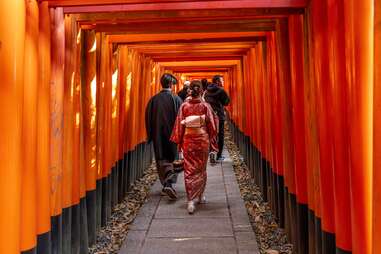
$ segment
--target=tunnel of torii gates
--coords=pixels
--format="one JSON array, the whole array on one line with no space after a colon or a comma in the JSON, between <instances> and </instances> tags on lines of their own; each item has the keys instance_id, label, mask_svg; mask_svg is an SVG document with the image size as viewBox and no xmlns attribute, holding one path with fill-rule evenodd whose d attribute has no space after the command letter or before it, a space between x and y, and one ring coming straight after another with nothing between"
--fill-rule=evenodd
<instances>
[{"instance_id":1,"label":"tunnel of torii gates","mask_svg":"<svg viewBox=\"0 0 381 254\"><path fill-rule=\"evenodd\" d=\"M0 253L87 253L90 245L94 244L97 231L108 221L113 206L122 200L129 187L152 161L152 147L145 142L144 109L149 98L160 90L159 77L166 72L176 74L181 84L187 79L211 78L215 74L222 74L232 102L227 108L230 129L256 181L277 218L279 225L285 229L296 253L334 253L381 254L381 0L245 0L205 1L190 0L56 0L48 1L0 0Z\"/></svg>"}]
</instances>

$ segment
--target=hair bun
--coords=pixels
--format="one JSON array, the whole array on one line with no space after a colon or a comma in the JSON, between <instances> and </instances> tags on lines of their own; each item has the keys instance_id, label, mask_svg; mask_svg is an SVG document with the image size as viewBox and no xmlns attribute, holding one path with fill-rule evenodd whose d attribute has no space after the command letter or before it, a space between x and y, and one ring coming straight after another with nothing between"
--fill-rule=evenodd
<instances>
[{"instance_id":1,"label":"hair bun","mask_svg":"<svg viewBox=\"0 0 381 254\"><path fill-rule=\"evenodd\" d=\"M200 95L201 91L202 83L198 80L193 80L190 85L191 95L193 97L198 97Z\"/></svg>"}]
</instances>

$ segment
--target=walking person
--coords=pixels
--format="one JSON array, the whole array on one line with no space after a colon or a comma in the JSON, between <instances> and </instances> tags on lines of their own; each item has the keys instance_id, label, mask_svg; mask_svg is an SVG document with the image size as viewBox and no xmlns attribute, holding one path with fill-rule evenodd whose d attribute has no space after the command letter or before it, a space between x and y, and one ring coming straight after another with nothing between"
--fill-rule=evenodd
<instances>
[{"instance_id":1,"label":"walking person","mask_svg":"<svg viewBox=\"0 0 381 254\"><path fill-rule=\"evenodd\" d=\"M162 192L170 197L170 199L177 199L177 194L173 186L176 180L176 174L173 167L173 162L176 158L178 153L176 144L170 141L170 138L172 131L182 100L176 95L172 93L172 86L177 84L177 80L172 74L164 74L161 78L160 83L161 81L162 90L151 98L148 103L146 108L145 117L146 129L148 138L148 142L153 141L154 150L160 182L163 186Z\"/></svg>"},{"instance_id":2,"label":"walking person","mask_svg":"<svg viewBox=\"0 0 381 254\"><path fill-rule=\"evenodd\" d=\"M218 147L217 160L224 160L222 153L224 145L224 129L225 117L224 106L227 106L230 102L230 98L226 92L223 88L224 81L222 75L217 75L213 77L212 83L207 86L207 90L204 96L206 102L208 102L216 113L218 117L219 121L218 136Z\"/></svg>"},{"instance_id":3,"label":"walking person","mask_svg":"<svg viewBox=\"0 0 381 254\"><path fill-rule=\"evenodd\" d=\"M201 96L201 97L204 101L205 99L204 97L207 90L208 84L209 84L208 80L204 78L204 79L201 80L203 92Z\"/></svg>"},{"instance_id":4,"label":"walking person","mask_svg":"<svg viewBox=\"0 0 381 254\"><path fill-rule=\"evenodd\" d=\"M201 81L195 80L190 83L191 98L182 104L180 108L172 134L171 139L173 142L177 143L183 152L184 162L184 179L188 202L187 210L191 215L195 210L195 202L198 198L198 203L205 203L206 201L204 194L207 178L206 168L210 146L211 148L216 150L217 148L216 144L210 144L216 141L217 128L212 109L209 104L201 100L202 88Z\"/></svg>"},{"instance_id":5,"label":"walking person","mask_svg":"<svg viewBox=\"0 0 381 254\"><path fill-rule=\"evenodd\" d=\"M178 95L184 102L186 98L187 98L189 94L189 90L190 80L189 82L188 80L184 82L183 87L178 93Z\"/></svg>"}]
</instances>

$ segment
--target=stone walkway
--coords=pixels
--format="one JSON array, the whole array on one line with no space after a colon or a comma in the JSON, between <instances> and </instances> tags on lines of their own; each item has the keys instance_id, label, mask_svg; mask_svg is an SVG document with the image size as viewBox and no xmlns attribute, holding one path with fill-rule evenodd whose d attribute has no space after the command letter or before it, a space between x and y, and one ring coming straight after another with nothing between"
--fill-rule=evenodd
<instances>
[{"instance_id":1,"label":"stone walkway","mask_svg":"<svg viewBox=\"0 0 381 254\"><path fill-rule=\"evenodd\" d=\"M171 254L175 253L186 254L250 254L248 253L259 254L257 243L243 202L233 170L231 161L227 152L223 153L226 158L224 162L212 166L208 164L208 178L206 190L207 204L197 205L194 215L189 215L186 209L186 196L183 175L179 175L176 187L179 199L174 202L160 196L161 188L160 183L156 182L152 187L148 201L143 206L130 228L126 239L119 254Z\"/></svg>"}]
</instances>

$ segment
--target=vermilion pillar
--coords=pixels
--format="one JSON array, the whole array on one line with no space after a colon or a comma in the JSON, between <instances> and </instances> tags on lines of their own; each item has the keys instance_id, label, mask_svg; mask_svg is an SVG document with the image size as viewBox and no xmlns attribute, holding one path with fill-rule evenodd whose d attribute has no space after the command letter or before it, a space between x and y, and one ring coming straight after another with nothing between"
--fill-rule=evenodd
<instances>
[{"instance_id":1,"label":"vermilion pillar","mask_svg":"<svg viewBox=\"0 0 381 254\"><path fill-rule=\"evenodd\" d=\"M322 253L335 251L335 241L334 239L335 227L333 187L333 164L334 160L333 153L333 143L331 131L334 119L333 117L332 106L333 97L332 92L329 88L330 85L328 65L330 61L328 53L327 36L327 29L328 25L327 14L327 5L326 1L311 1L311 33L310 33L312 45L311 46L312 55L311 68L311 79L314 84L313 96L316 96L317 121L318 139L319 144L318 148L320 168L319 173L320 195L316 200L317 204L321 203L321 215L322 245Z\"/></svg>"},{"instance_id":2,"label":"vermilion pillar","mask_svg":"<svg viewBox=\"0 0 381 254\"><path fill-rule=\"evenodd\" d=\"M48 6L48 2L44 2L39 5L39 40L38 44L39 64L38 97L37 104L38 109L37 124L37 143L36 152L37 156L36 160L37 194L37 233L41 235L50 231L50 173L49 169L50 139L49 131L50 125L50 75L51 71L50 36L50 19Z\"/></svg>"},{"instance_id":3,"label":"vermilion pillar","mask_svg":"<svg viewBox=\"0 0 381 254\"><path fill-rule=\"evenodd\" d=\"M36 137L37 117L37 99L38 77L39 73L38 69L39 65L38 50L39 18L39 13L37 1L33 0L26 2L26 19L27 17L25 39L24 74L26 78L24 80L24 101L23 105L22 138L23 148L22 165L22 186L21 217L21 223L22 227L21 234L21 250L26 251L34 248L36 244L36 211L37 207L36 200L36 147L37 141Z\"/></svg>"},{"instance_id":4,"label":"vermilion pillar","mask_svg":"<svg viewBox=\"0 0 381 254\"><path fill-rule=\"evenodd\" d=\"M64 86L64 54L65 50L64 39L64 17L62 8L57 8L55 9L50 9L51 23L51 45L53 50L51 52L51 67L50 98L50 166L51 188L50 195L52 223L52 249L58 252L62 251L62 219L61 221L63 196L62 189L65 187L62 185L63 169L63 128Z\"/></svg>"},{"instance_id":5,"label":"vermilion pillar","mask_svg":"<svg viewBox=\"0 0 381 254\"><path fill-rule=\"evenodd\" d=\"M381 33L381 1L375 1L374 32L374 41L375 45L374 57L375 55L374 64L375 75L374 80L374 110L373 149L374 149L373 156L373 225L373 253L381 253L381 241L378 240L381 234L381 219L379 215L381 212L381 170L380 172L381 164L381 102Z\"/></svg>"},{"instance_id":6,"label":"vermilion pillar","mask_svg":"<svg viewBox=\"0 0 381 254\"><path fill-rule=\"evenodd\" d=\"M381 253L381 243L380 239L381 231L381 219L379 215L381 212L381 141L381 81L381 13L381 0L376 0L375 3L375 50L374 54L375 58L374 66L375 68L374 91L374 129L373 131L374 135L373 140L374 150L373 157L374 155L373 176L373 223L373 253Z\"/></svg>"},{"instance_id":7,"label":"vermilion pillar","mask_svg":"<svg viewBox=\"0 0 381 254\"><path fill-rule=\"evenodd\" d=\"M304 94L304 87L307 83L304 76L305 72L304 59L304 21L302 15L294 15L289 17L289 31L290 53L291 98L292 108L292 125L294 153L294 158L295 183L297 199L297 213L298 253L304 253L308 252L308 210L307 205L308 201L307 180L306 155L305 136L306 136L305 127L305 112L303 96Z\"/></svg>"},{"instance_id":8,"label":"vermilion pillar","mask_svg":"<svg viewBox=\"0 0 381 254\"><path fill-rule=\"evenodd\" d=\"M334 162L333 166L334 184L334 200L336 248L350 252L352 249L351 224L351 220L349 174L350 167L349 150L349 140L347 108L348 102L346 85L347 81L345 75L345 48L342 46L345 42L345 30L343 4L344 0L328 0L328 26L327 30L328 50L328 55L330 59L329 66L329 84L328 88L331 92L333 96L332 107L328 109L334 112L333 128L331 132L333 139L333 146Z\"/></svg>"},{"instance_id":9,"label":"vermilion pillar","mask_svg":"<svg viewBox=\"0 0 381 254\"><path fill-rule=\"evenodd\" d=\"M349 94L349 100L348 107L349 111L350 135L350 155L351 159L350 176L351 195L352 229L353 254L371 254L372 198L372 173L373 163L372 158L373 150L373 96L374 68L372 67L374 63L374 0L368 0L358 1L354 0L352 1L345 1L344 5L346 18L345 31L347 37L345 41L346 55L346 71L348 80L347 87Z\"/></svg>"},{"instance_id":10,"label":"vermilion pillar","mask_svg":"<svg viewBox=\"0 0 381 254\"><path fill-rule=\"evenodd\" d=\"M0 61L1 65L0 72L1 87L0 92L0 134L1 138L0 151L0 202L1 206L0 225L0 253L19 253L20 249L20 222L21 182L22 142L21 138L22 124L23 90L24 58L25 24L25 5L23 0L17 0L13 1L0 1Z\"/></svg>"},{"instance_id":11,"label":"vermilion pillar","mask_svg":"<svg viewBox=\"0 0 381 254\"><path fill-rule=\"evenodd\" d=\"M126 50L122 50L119 47L118 52L118 78L120 86L120 100L119 113L118 111L119 117L119 134L118 138L121 142L118 149L118 158L123 158L125 150L125 141L126 143L125 136L126 132L125 131L126 113L127 99L127 85L128 69L127 67L128 55Z\"/></svg>"},{"instance_id":12,"label":"vermilion pillar","mask_svg":"<svg viewBox=\"0 0 381 254\"><path fill-rule=\"evenodd\" d=\"M72 18L69 16L65 16L65 57L64 90L64 97L63 101L64 105L63 112L63 152L63 175L62 182L64 187L63 190L63 208L70 208L73 204L72 193L73 171L74 159L73 161L74 131L75 118L74 113L74 104L75 82L74 61L76 60L75 55L75 49L76 39L75 26L73 29Z\"/></svg>"},{"instance_id":13,"label":"vermilion pillar","mask_svg":"<svg viewBox=\"0 0 381 254\"><path fill-rule=\"evenodd\" d=\"M286 230L287 230L292 242L295 244L297 240L296 223L296 195L294 163L293 127L292 112L291 89L290 72L289 43L288 24L287 20L281 20L277 26L276 40L277 44L277 68L279 75L280 101L282 117L282 141L284 182L288 195L284 195L285 201Z\"/></svg>"},{"instance_id":14,"label":"vermilion pillar","mask_svg":"<svg viewBox=\"0 0 381 254\"><path fill-rule=\"evenodd\" d=\"M97 131L97 113L96 115L97 88L98 82L96 72L96 52L100 42L96 40L95 32L87 32L85 38L85 60L85 70L84 72L85 82L82 86L82 97L83 117L84 119L83 124L84 128L83 132L84 136L85 162L86 186L86 190L95 190L96 185L97 163L96 155L97 149L96 145Z\"/></svg>"},{"instance_id":15,"label":"vermilion pillar","mask_svg":"<svg viewBox=\"0 0 381 254\"><path fill-rule=\"evenodd\" d=\"M64 82L64 22L62 9L58 8L50 11L52 23L52 31L51 35L52 41L52 46L55 50L52 53L52 60L51 65L52 67L50 89L50 107L51 111L50 118L50 136L51 140L50 145L50 163L51 185L51 212L53 216L60 215L62 208L62 168L63 128L63 104Z\"/></svg>"}]
</instances>

